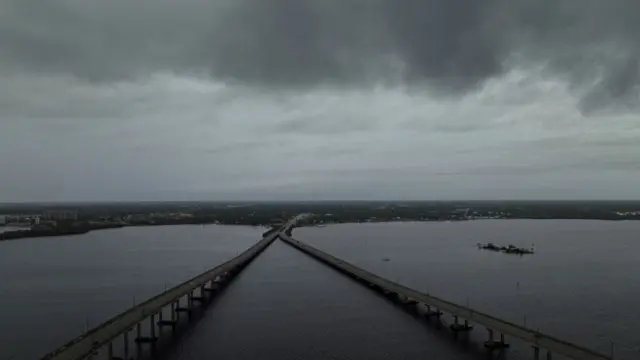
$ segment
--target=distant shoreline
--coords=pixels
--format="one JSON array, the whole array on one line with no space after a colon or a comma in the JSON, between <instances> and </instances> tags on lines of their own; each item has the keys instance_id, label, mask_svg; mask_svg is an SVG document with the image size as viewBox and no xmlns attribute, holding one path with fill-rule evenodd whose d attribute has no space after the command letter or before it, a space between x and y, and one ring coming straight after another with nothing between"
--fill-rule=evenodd
<instances>
[{"instance_id":1,"label":"distant shoreline","mask_svg":"<svg viewBox=\"0 0 640 360\"><path fill-rule=\"evenodd\" d=\"M161 223L127 224L113 224L85 225L56 229L58 228L44 229L34 229L16 230L0 233L0 241L9 241L30 238L69 236L86 234L93 231L109 229L114 229L132 227L159 226L193 225L225 225L248 226L258 226L267 227L263 225L227 224L215 223L179 223Z\"/></svg>"},{"instance_id":2,"label":"distant shoreline","mask_svg":"<svg viewBox=\"0 0 640 360\"><path fill-rule=\"evenodd\" d=\"M99 230L131 227L154 226L197 225L226 225L249 226L259 226L269 228L271 224L241 223L224 223L216 221L199 221L192 219L187 220L159 221L148 221L136 223L100 223L96 224L88 223L83 223L52 228L11 230L6 232L0 232L0 242L29 238L52 237L80 235ZM305 223L298 224L296 227L323 227L331 225L344 224L371 224L412 222L419 223L453 223L473 221L494 220L569 220L624 221L640 220L640 218L573 217L502 217L500 218L454 219L382 219L378 220L364 219L350 219L342 221L338 219L333 219L327 222Z\"/></svg>"},{"instance_id":3,"label":"distant shoreline","mask_svg":"<svg viewBox=\"0 0 640 360\"><path fill-rule=\"evenodd\" d=\"M429 220L411 219L391 220L369 221L340 221L321 223L308 223L295 225L299 228L306 227L318 227L320 228L332 225L351 224L381 224L404 223L461 223L475 221L488 221L531 220L537 220L541 221L552 220L569 220L592 221L622 222L627 221L639 221L640 219L636 218L632 219L618 219L596 218L528 218L522 217L514 218L509 218L476 219L462 220Z\"/></svg>"}]
</instances>

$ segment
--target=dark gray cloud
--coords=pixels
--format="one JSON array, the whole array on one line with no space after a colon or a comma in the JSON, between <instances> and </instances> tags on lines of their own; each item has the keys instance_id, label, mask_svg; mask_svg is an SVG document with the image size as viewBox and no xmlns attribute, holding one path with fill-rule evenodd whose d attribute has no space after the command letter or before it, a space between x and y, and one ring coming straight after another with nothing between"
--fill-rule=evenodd
<instances>
[{"instance_id":1,"label":"dark gray cloud","mask_svg":"<svg viewBox=\"0 0 640 360\"><path fill-rule=\"evenodd\" d=\"M640 24L636 17L640 12L640 2L636 0L354 0L153 0L128 1L66 0L3 0L0 4L0 64L3 69L70 74L92 81L107 81L133 78L159 71L205 73L216 78L267 87L307 87L321 85L357 86L380 81L400 81L418 86L427 85L446 94L465 92L515 66L545 66L549 74L567 79L582 96L581 107L588 112L613 105L634 109L638 104L640 77Z\"/></svg>"}]
</instances>

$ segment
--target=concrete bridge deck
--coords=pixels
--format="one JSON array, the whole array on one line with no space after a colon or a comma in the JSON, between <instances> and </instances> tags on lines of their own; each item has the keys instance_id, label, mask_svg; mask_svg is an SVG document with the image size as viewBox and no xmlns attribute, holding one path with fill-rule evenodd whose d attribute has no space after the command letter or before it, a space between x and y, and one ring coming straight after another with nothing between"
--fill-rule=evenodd
<instances>
[{"instance_id":1,"label":"concrete bridge deck","mask_svg":"<svg viewBox=\"0 0 640 360\"><path fill-rule=\"evenodd\" d=\"M174 311L179 309L173 306L180 302L181 298L187 296L188 300L187 307L191 307L192 293L200 287L201 291L216 289L216 280L238 272L258 255L278 237L278 232L268 232L265 237L240 255L154 297L120 314L76 338L41 358L43 360L78 360L88 358L106 344L111 352L111 341L120 335L124 335L126 340L129 331L144 320L151 317L151 327L156 325L153 320L155 315L160 313L164 307L171 305ZM212 283L209 288L204 287L207 283Z\"/></svg>"},{"instance_id":2,"label":"concrete bridge deck","mask_svg":"<svg viewBox=\"0 0 640 360\"><path fill-rule=\"evenodd\" d=\"M569 358L583 360L611 360L612 358L581 346L539 332L473 309L450 302L428 294L422 293L394 282L387 280L297 240L290 236L290 227L278 234L282 240L303 252L333 268L365 284L378 291L404 296L411 303L421 303L437 310L433 313L438 317L441 311L446 312L457 318L461 318L485 327L491 332L496 331L530 343L534 349L534 359L538 360L540 348L548 350L547 358L550 359L552 353L565 356Z\"/></svg>"}]
</instances>

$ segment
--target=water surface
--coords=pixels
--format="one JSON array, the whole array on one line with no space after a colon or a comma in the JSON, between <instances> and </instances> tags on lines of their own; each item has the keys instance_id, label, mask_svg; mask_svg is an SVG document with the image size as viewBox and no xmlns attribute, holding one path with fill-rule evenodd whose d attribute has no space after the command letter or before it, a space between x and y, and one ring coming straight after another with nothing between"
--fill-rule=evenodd
<instances>
[{"instance_id":1,"label":"water surface","mask_svg":"<svg viewBox=\"0 0 640 360\"><path fill-rule=\"evenodd\" d=\"M498 220L443 223L348 224L295 230L294 237L390 279L475 308L608 353L613 339L617 359L640 359L640 339L633 330L640 319L636 304L640 303L640 222ZM165 289L233 257L259 240L263 229L227 226L169 226L104 230L73 237L26 239L0 243L0 360L13 356L13 360L32 360L100 322ZM278 240L246 269L192 332L172 359L222 358L233 359L476 359L485 358L479 346L486 335L481 327L473 331L469 347L454 341L446 329L439 331L412 318L373 293ZM522 257L478 250L476 242L491 242L524 246L535 244L536 254ZM507 359L531 359L530 348L515 345Z\"/></svg>"},{"instance_id":2,"label":"water surface","mask_svg":"<svg viewBox=\"0 0 640 360\"><path fill-rule=\"evenodd\" d=\"M80 334L87 328L93 327L126 309L192 277L231 258L260 240L263 229L239 226L174 226L125 228L96 231L76 236L24 239L0 242L0 360L5 360L13 356L12 360L34 360Z\"/></svg>"},{"instance_id":3,"label":"water surface","mask_svg":"<svg viewBox=\"0 0 640 360\"><path fill-rule=\"evenodd\" d=\"M616 358L629 359L640 359L640 338L635 330L640 320L640 222L624 222L569 220L488 220L484 221L369 224L348 224L323 227L295 229L294 236L336 256L390 279L437 296L534 328L609 354L613 340ZM477 242L490 242L530 247L534 243L536 254L525 256L510 255L477 249Z\"/></svg>"},{"instance_id":4,"label":"water surface","mask_svg":"<svg viewBox=\"0 0 640 360\"><path fill-rule=\"evenodd\" d=\"M220 360L326 360L330 359L351 360L392 360L396 359L411 360L437 359L442 360L483 359L484 349L460 346L445 329L438 331L434 326L427 326L400 310L385 299L284 243L276 241L243 272L182 342L177 350L168 356L169 360L215 359Z\"/></svg>"}]
</instances>

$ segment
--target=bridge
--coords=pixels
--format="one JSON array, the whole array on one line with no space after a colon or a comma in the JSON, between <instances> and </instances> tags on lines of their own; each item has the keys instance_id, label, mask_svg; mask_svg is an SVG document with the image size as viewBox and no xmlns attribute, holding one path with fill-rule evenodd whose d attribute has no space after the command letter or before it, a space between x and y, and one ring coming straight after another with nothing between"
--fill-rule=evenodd
<instances>
[{"instance_id":1,"label":"bridge","mask_svg":"<svg viewBox=\"0 0 640 360\"><path fill-rule=\"evenodd\" d=\"M42 357L42 360L76 360L87 359L96 354L106 347L108 359L113 360L113 348L112 341L119 336L123 336L124 355L125 359L129 359L129 333L135 328L136 358L141 358L143 347L146 343L152 350L158 340L155 335L157 329L164 326L173 327L177 325L177 317L183 312L189 314L193 311L194 302L204 303L208 292L210 298L218 292L236 275L278 237L277 232L273 232L241 254L230 260L150 299L130 309L92 329ZM149 320L150 336L146 337L141 336L141 325L144 320ZM171 319L167 320L161 319L164 307L171 307ZM181 306L184 301L185 305Z\"/></svg>"},{"instance_id":2,"label":"bridge","mask_svg":"<svg viewBox=\"0 0 640 360\"><path fill-rule=\"evenodd\" d=\"M505 335L531 344L533 351L533 360L539 360L541 351L546 349L546 359L551 359L554 353L571 359L590 360L612 360L614 356L607 356L586 348L470 308L404 286L378 276L293 238L291 233L297 221L304 216L298 215L278 228L266 232L261 240L238 256L158 295L112 318L45 355L41 360L79 360L90 359L99 354L105 355L110 360L122 360L114 355L114 340L122 336L124 359L140 359L146 357L154 358L156 347L164 326L175 330L180 320L180 313L186 313L188 320L198 304L202 310L254 259L278 238L297 249L400 305L428 319L443 317L445 312L454 318L450 328L454 334L473 330L473 323L487 328L488 338L484 345L490 351L501 350L510 346L505 341ZM135 331L135 351L130 351L130 333ZM142 336L142 325L148 321L149 336ZM163 315L168 308L171 317L164 320ZM499 340L494 340L494 332L500 335Z\"/></svg>"},{"instance_id":3,"label":"bridge","mask_svg":"<svg viewBox=\"0 0 640 360\"><path fill-rule=\"evenodd\" d=\"M458 304L427 294L412 289L380 277L324 252L301 242L283 232L278 235L283 241L297 249L365 285L375 291L393 299L402 305L414 307L417 312L419 306L424 306L423 314L426 318L442 316L444 311L455 318L450 330L457 332L471 331L473 327L468 323L474 323L484 326L488 333L488 339L485 346L491 349L496 349L508 347L504 340L504 335L508 335L531 344L533 348L533 359L539 359L541 349L547 349L547 359L551 359L553 353L573 359L588 360L611 360L612 356L607 356L588 349L537 331ZM493 337L494 332L500 332L500 341L495 341ZM464 320L464 324L460 324L460 320Z\"/></svg>"}]
</instances>

